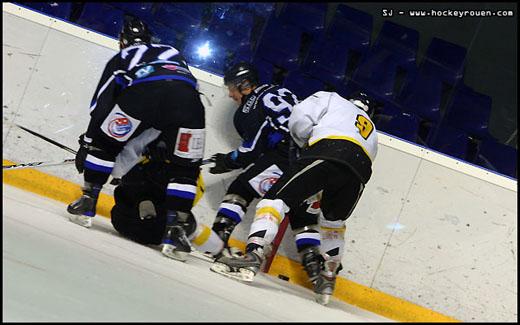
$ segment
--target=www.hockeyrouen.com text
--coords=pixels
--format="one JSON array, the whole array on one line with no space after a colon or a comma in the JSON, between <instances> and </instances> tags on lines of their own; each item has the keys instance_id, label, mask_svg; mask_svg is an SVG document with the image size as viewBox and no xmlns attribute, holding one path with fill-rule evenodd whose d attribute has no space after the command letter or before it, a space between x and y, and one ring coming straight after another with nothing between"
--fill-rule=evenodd
<instances>
[{"instance_id":1,"label":"www.hockeyrouen.com text","mask_svg":"<svg viewBox=\"0 0 520 325\"><path fill-rule=\"evenodd\" d=\"M412 17L454 17L458 18L471 17L514 17L514 11L510 10L454 10L446 9L438 10L440 9L420 10L396 10L389 8L382 8L382 16L384 17L401 16L406 15Z\"/></svg>"}]
</instances>

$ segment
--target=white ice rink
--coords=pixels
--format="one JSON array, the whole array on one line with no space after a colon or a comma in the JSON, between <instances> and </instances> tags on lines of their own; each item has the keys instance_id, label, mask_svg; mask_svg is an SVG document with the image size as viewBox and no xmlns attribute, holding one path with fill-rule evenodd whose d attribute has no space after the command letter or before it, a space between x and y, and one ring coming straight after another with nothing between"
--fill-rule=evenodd
<instances>
[{"instance_id":1,"label":"white ice rink","mask_svg":"<svg viewBox=\"0 0 520 325\"><path fill-rule=\"evenodd\" d=\"M288 283L268 275L260 274L251 285L235 281L209 271L209 264L193 257L184 263L164 258L157 249L137 244L118 235L107 218L97 216L91 229L83 228L68 221L64 204L3 184L3 321L33 321L83 322L105 321L222 322L228 321L241 322L389 322L390 320L333 299L327 308L315 303L311 291Z\"/></svg>"}]
</instances>

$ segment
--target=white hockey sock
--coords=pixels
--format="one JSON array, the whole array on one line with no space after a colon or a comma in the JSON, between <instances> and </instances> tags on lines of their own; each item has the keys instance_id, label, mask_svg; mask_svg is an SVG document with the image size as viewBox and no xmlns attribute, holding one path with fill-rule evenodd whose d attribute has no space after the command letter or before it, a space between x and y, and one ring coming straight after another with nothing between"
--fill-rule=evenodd
<instances>
[{"instance_id":1,"label":"white hockey sock","mask_svg":"<svg viewBox=\"0 0 520 325\"><path fill-rule=\"evenodd\" d=\"M192 244L198 251L203 252L208 252L214 255L222 251L224 244L222 240L212 229L207 226L203 224L198 224L197 228L194 232L189 238Z\"/></svg>"},{"instance_id":2,"label":"white hockey sock","mask_svg":"<svg viewBox=\"0 0 520 325\"><path fill-rule=\"evenodd\" d=\"M277 233L279 225L283 219L288 208L283 201L279 199L274 200L264 199L257 204L255 216L249 232L247 243L248 244L252 243L257 244L263 247L272 243Z\"/></svg>"},{"instance_id":3,"label":"white hockey sock","mask_svg":"<svg viewBox=\"0 0 520 325\"><path fill-rule=\"evenodd\" d=\"M345 243L345 232L346 228L344 220L332 221L327 220L323 218L323 215L320 215L319 220L321 239L321 246L320 248L322 255L328 254L332 259L340 261L343 255Z\"/></svg>"}]
</instances>

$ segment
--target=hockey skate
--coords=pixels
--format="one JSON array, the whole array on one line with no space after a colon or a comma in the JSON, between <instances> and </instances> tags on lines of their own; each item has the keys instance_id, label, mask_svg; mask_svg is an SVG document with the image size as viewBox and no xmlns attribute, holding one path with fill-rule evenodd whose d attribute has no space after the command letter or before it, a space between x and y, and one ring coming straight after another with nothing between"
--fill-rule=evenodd
<instances>
[{"instance_id":1,"label":"hockey skate","mask_svg":"<svg viewBox=\"0 0 520 325\"><path fill-rule=\"evenodd\" d=\"M319 250L319 246L312 246L304 249L300 252L301 260L302 260L302 264L308 276L311 283L315 284L315 283L319 276L322 268L323 262L323 258Z\"/></svg>"},{"instance_id":2,"label":"hockey skate","mask_svg":"<svg viewBox=\"0 0 520 325\"><path fill-rule=\"evenodd\" d=\"M232 257L222 256L216 260L210 268L211 271L215 272L234 279L245 282L252 282L255 276L258 272L264 260L264 253L262 248L258 248L250 252L247 252L244 256L238 257Z\"/></svg>"},{"instance_id":3,"label":"hockey skate","mask_svg":"<svg viewBox=\"0 0 520 325\"><path fill-rule=\"evenodd\" d=\"M314 285L315 299L319 304L324 305L328 304L332 295L334 291L336 280L336 276L340 266L339 262L335 260L325 258L323 265L323 269L320 273Z\"/></svg>"},{"instance_id":4,"label":"hockey skate","mask_svg":"<svg viewBox=\"0 0 520 325\"><path fill-rule=\"evenodd\" d=\"M191 244L181 223L180 224L175 214L175 218L167 224L165 234L162 241L162 248L161 250L162 254L170 258L181 261L185 261L187 256L191 251Z\"/></svg>"},{"instance_id":5,"label":"hockey skate","mask_svg":"<svg viewBox=\"0 0 520 325\"><path fill-rule=\"evenodd\" d=\"M243 253L239 248L235 247L227 246L229 247L224 247L219 253L215 254L213 254L209 252L205 252L201 255L204 255L205 259L211 262L215 262L217 260L222 257L241 257L245 255Z\"/></svg>"},{"instance_id":6,"label":"hockey skate","mask_svg":"<svg viewBox=\"0 0 520 325\"><path fill-rule=\"evenodd\" d=\"M90 228L92 224L92 219L96 213L96 208L97 200L101 187L88 183L87 182L83 188L83 195L77 200L68 205L67 210L70 214L69 219L70 221L86 228Z\"/></svg>"}]
</instances>

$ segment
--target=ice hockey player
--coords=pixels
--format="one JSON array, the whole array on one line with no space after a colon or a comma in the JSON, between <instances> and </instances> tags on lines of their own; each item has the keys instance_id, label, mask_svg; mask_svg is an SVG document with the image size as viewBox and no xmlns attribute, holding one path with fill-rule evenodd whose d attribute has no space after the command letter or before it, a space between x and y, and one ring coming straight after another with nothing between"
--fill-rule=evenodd
<instances>
[{"instance_id":1,"label":"ice hockey player","mask_svg":"<svg viewBox=\"0 0 520 325\"><path fill-rule=\"evenodd\" d=\"M323 267L314 285L317 302L327 304L334 290L336 279L344 249L345 220L350 216L372 174L372 164L376 156L378 139L375 127L370 117L374 109L374 103L362 92L345 99L334 92L319 91L310 96L294 107L289 123L289 129L294 140L303 149L300 156L291 169L280 178L257 205L255 216L247 239L246 254L242 257L223 257L210 267L215 272L239 279L251 281L263 262L265 249L270 245L277 232L280 222L287 214L289 218L299 218L298 214L291 212L304 200L314 193L321 192L321 209L323 216L319 223L321 230L321 249L323 253Z\"/></svg>"},{"instance_id":2,"label":"ice hockey player","mask_svg":"<svg viewBox=\"0 0 520 325\"><path fill-rule=\"evenodd\" d=\"M197 81L191 73L185 60L178 50L171 46L151 43L151 33L144 22L131 15L125 15L123 26L120 36L120 51L110 59L105 68L91 102L90 113L91 117L86 133L80 136L80 148L76 157L76 167L80 173L84 172L83 195L68 206L67 210L71 215L71 221L89 227L95 214L98 195L112 171L116 157L128 141L138 136L145 130L152 128L162 132L171 162L172 173L167 185L164 189L166 196L167 229L163 239L163 254L174 256L187 254L190 250L185 232L180 223L187 222L196 192L196 182L203 156L205 131L205 111L199 97Z\"/></svg>"},{"instance_id":3,"label":"ice hockey player","mask_svg":"<svg viewBox=\"0 0 520 325\"><path fill-rule=\"evenodd\" d=\"M124 236L139 243L149 245L161 245L165 230L168 210L166 201L167 197L165 189L171 178L175 176L175 171L172 167L165 140L161 134L150 143L146 144L150 138L145 132L138 137L131 140L117 157L112 176L121 177L121 181L114 191L115 204L111 211L111 222L115 229ZM223 241L206 225L198 223L190 210L186 220L180 223L192 245L199 251L214 254L220 253L224 249ZM200 173L197 183L197 193L194 201L194 205L200 199L203 193L203 185ZM173 258L184 260L177 255ZM139 158L137 164L135 158ZM142 159L143 154L146 158Z\"/></svg>"},{"instance_id":4,"label":"ice hockey player","mask_svg":"<svg viewBox=\"0 0 520 325\"><path fill-rule=\"evenodd\" d=\"M234 124L237 131L243 140L241 146L227 154L217 153L212 157L216 164L208 171L213 174L225 173L235 169L249 167L237 177L230 185L219 207L212 228L223 240L231 254L236 254L237 250L232 250L228 244L229 237L237 224L241 222L251 201L256 198L261 198L289 167L290 161L295 154L287 123L293 107L298 101L296 96L288 89L273 84L259 84L258 72L252 64L240 61L225 71L224 83L227 88L229 96L239 104L234 116ZM303 258L307 256L308 242L319 245L319 234L314 227L306 227L292 226L296 231L296 244ZM317 214L307 212L312 202L301 205L298 211L306 223L317 223ZM310 278L317 277L317 271L312 271L314 263L309 259L307 269Z\"/></svg>"}]
</instances>

